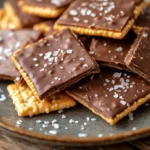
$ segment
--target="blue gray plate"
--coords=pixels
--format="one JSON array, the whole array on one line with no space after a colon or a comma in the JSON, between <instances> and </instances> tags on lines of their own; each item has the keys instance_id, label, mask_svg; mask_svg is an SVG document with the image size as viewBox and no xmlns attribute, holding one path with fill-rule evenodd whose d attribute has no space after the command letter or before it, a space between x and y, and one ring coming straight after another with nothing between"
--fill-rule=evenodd
<instances>
[{"instance_id":1,"label":"blue gray plate","mask_svg":"<svg viewBox=\"0 0 150 150\"><path fill-rule=\"evenodd\" d=\"M34 141L40 143L44 142L48 144L60 145L74 145L72 146L80 145L85 146L94 144L95 145L100 145L116 143L123 141L127 141L145 136L150 134L150 107L149 102L145 104L132 114L132 113L128 116L112 127L99 117L94 114L79 104L75 107L70 109L53 113L46 115L41 115L30 118L24 118L18 117L11 99L9 97L6 88L6 86L10 83L5 81L1 81L0 86L0 123L1 129L5 131L8 135L31 141Z\"/></svg>"}]
</instances>

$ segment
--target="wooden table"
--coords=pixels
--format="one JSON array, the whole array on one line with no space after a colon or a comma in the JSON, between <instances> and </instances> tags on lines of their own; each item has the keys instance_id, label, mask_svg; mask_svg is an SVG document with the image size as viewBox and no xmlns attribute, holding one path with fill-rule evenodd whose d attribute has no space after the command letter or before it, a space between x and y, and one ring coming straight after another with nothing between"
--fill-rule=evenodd
<instances>
[{"instance_id":1,"label":"wooden table","mask_svg":"<svg viewBox=\"0 0 150 150\"><path fill-rule=\"evenodd\" d=\"M130 142L123 143L115 145L108 146L92 147L53 147L49 145L43 145L38 143L28 142L24 140L18 138L12 138L9 136L8 136L6 132L0 130L0 150L150 150L150 137Z\"/></svg>"}]
</instances>

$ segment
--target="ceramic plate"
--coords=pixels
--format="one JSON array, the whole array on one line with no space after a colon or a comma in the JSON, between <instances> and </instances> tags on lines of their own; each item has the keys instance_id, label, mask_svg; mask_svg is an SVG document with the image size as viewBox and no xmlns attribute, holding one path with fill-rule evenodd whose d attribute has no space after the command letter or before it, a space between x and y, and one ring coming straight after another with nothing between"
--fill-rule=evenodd
<instances>
[{"instance_id":1,"label":"ceramic plate","mask_svg":"<svg viewBox=\"0 0 150 150\"><path fill-rule=\"evenodd\" d=\"M51 144L58 145L69 145L74 146L78 145L82 146L93 145L100 145L116 143L123 141L127 141L139 138L146 136L150 134L150 107L149 103L147 103L138 109L138 110L126 117L114 126L111 126L99 117L94 114L84 107L79 104L74 108L49 114L50 115L41 115L30 118L22 118L18 117L15 111L14 104L13 106L12 101L9 97L6 88L10 82L5 81L1 81L0 84L0 130L4 131L7 135L12 137L26 140L31 142Z\"/></svg>"}]
</instances>

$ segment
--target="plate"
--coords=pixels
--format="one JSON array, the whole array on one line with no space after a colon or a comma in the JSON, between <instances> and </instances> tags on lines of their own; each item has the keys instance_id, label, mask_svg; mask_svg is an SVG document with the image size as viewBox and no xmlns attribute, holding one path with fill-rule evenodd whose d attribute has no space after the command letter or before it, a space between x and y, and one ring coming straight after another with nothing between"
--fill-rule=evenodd
<instances>
[{"instance_id":1,"label":"plate","mask_svg":"<svg viewBox=\"0 0 150 150\"><path fill-rule=\"evenodd\" d=\"M45 143L53 145L60 145L67 146L65 145L81 146L98 145L102 145L116 143L124 141L128 141L146 136L150 134L150 105L148 102L132 114L134 117L126 117L114 126L111 126L99 117L91 112L86 108L79 104L78 103L76 107L62 111L55 112L50 114L43 115L39 115L31 118L28 117L24 118L18 117L11 99L9 97L6 89L7 85L12 82L2 81L0 83L0 123L1 129L5 130L9 136L13 135L15 139L16 138L25 139L29 141L34 141L40 143ZM5 98L3 98L5 94Z\"/></svg>"},{"instance_id":2,"label":"plate","mask_svg":"<svg viewBox=\"0 0 150 150\"><path fill-rule=\"evenodd\" d=\"M79 104L75 107L70 109L53 113L46 115L41 115L30 118L27 117L25 118L18 117L11 99L9 97L6 89L7 85L11 83L6 81L0 81L0 132L3 133L9 137L21 140L30 141L28 142L51 145L72 146L78 146L103 145L117 143L125 141L135 140L135 139L150 135L150 104L147 103L141 107L131 115L134 117L126 117L114 126L111 126L99 117L94 114L86 108ZM0 2L2 5L2 0Z\"/></svg>"}]
</instances>

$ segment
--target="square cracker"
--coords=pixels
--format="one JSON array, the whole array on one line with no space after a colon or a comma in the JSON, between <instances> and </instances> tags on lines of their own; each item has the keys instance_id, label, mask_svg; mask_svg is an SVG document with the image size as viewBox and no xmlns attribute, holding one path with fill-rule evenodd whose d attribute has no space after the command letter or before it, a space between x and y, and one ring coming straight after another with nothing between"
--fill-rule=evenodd
<instances>
[{"instance_id":1,"label":"square cracker","mask_svg":"<svg viewBox=\"0 0 150 150\"><path fill-rule=\"evenodd\" d=\"M135 110L141 105L148 101L150 98L150 84L138 76L134 74L125 72L117 71L116 71L109 69L109 71L106 69L101 71L101 74L95 76L91 78L88 78L80 82L68 89L67 94L71 96L80 103L82 104L93 112L101 117L107 122L111 125L113 125L123 118L131 112Z\"/></svg>"},{"instance_id":2,"label":"square cracker","mask_svg":"<svg viewBox=\"0 0 150 150\"><path fill-rule=\"evenodd\" d=\"M41 22L45 20L39 17L27 14L21 11L20 7L19 9L17 2L18 4L18 0L10 0L6 2L5 2L4 6L6 13L7 16L11 21L14 25L16 29L25 28L29 28L33 26L33 25Z\"/></svg>"},{"instance_id":3,"label":"square cracker","mask_svg":"<svg viewBox=\"0 0 150 150\"><path fill-rule=\"evenodd\" d=\"M63 109L72 107L76 105L76 103L71 97L64 93L63 92L53 96L49 97L46 99L40 100L35 97L32 93L28 86L26 84L22 85L20 85L12 84L7 87L9 94L13 101L13 103L15 106L17 112L19 117L20 116L23 117L28 116L32 117L32 116L44 113L49 113L53 111L61 110Z\"/></svg>"},{"instance_id":4,"label":"square cracker","mask_svg":"<svg viewBox=\"0 0 150 150\"><path fill-rule=\"evenodd\" d=\"M38 2L34 0L35 1L27 0L20 0L22 1L18 1L20 2L18 3L22 11L29 14L45 18L56 18L60 16L65 10L66 8L73 0L52 0L46 1L48 0L42 0L38 1Z\"/></svg>"},{"instance_id":5,"label":"square cracker","mask_svg":"<svg viewBox=\"0 0 150 150\"><path fill-rule=\"evenodd\" d=\"M116 0L101 0L103 1L97 0L88 0L90 1L84 0L75 0L65 12L56 22L54 26L55 30L61 30L65 28L69 28L75 32L82 34L94 36L101 36L113 38L117 39L121 39L125 37L125 36L132 27L135 21L135 20L143 9L146 3L142 0L138 1L139 0L133 1L135 0L124 0L120 1Z\"/></svg>"},{"instance_id":6,"label":"square cracker","mask_svg":"<svg viewBox=\"0 0 150 150\"><path fill-rule=\"evenodd\" d=\"M35 43L17 51L13 54L12 58L17 68L32 91L38 98L42 99L48 96L53 95L69 87L85 77L100 72L99 67L95 60L90 56L86 50L83 45L74 33L67 29L62 31L55 33Z\"/></svg>"}]
</instances>

